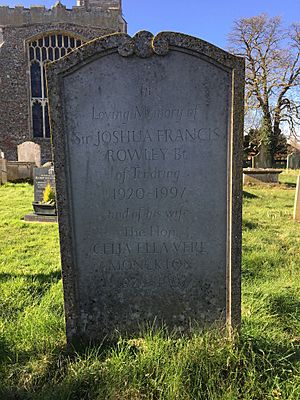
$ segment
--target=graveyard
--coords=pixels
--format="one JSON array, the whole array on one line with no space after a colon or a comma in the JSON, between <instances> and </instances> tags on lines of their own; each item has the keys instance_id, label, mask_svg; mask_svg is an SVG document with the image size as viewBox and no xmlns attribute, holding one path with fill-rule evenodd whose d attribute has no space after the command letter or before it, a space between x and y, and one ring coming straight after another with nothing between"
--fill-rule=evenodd
<instances>
[{"instance_id":1,"label":"graveyard","mask_svg":"<svg viewBox=\"0 0 300 400\"><path fill-rule=\"evenodd\" d=\"M150 326L141 328L141 333L128 338L120 336L115 344L91 346L72 354L65 351L65 330L58 232L57 223L41 224L23 222L22 217L32 211L33 186L26 183L13 184L9 183L0 187L1 288L0 353L1 361L0 398L7 399L193 399L297 399L300 395L300 314L300 284L299 223L292 219L296 179L300 170L288 170L279 175L280 184L259 186L253 185L244 186L243 199L242 315L241 332L232 342L219 329L194 332L191 338L172 336L172 332L166 329L156 330Z\"/></svg>"},{"instance_id":2,"label":"graveyard","mask_svg":"<svg viewBox=\"0 0 300 400\"><path fill-rule=\"evenodd\" d=\"M171 14L165 3L162 8L183 30L167 24L164 30L144 28L129 31L121 0L77 0L76 4L58 2L49 9L43 6L0 6L0 390L0 400L84 400L298 400L300 396L300 145L299 137L300 27L291 10L285 9L288 20L266 13L256 4L253 9L257 14L243 16L233 8L219 24L214 8L215 28L192 18L202 10L196 2ZM137 17L136 7L128 4L133 20ZM225 21L231 21L225 45ZM212 38L218 33L216 41L204 35L205 26ZM150 18L157 21L159 12Z\"/></svg>"}]
</instances>

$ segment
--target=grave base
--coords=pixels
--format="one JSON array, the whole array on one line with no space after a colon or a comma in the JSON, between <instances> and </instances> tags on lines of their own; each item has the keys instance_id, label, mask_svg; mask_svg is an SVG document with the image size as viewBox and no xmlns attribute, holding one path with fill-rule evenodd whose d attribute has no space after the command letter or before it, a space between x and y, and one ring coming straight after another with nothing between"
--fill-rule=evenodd
<instances>
[{"instance_id":1,"label":"grave base","mask_svg":"<svg viewBox=\"0 0 300 400\"><path fill-rule=\"evenodd\" d=\"M58 223L57 216L50 216L42 215L38 215L34 213L32 213L25 215L24 218L23 218L25 222L29 222L48 223Z\"/></svg>"},{"instance_id":2,"label":"grave base","mask_svg":"<svg viewBox=\"0 0 300 400\"><path fill-rule=\"evenodd\" d=\"M276 169L270 168L266 169L260 168L244 168L243 171L243 183L244 185L249 184L260 184L271 183L276 184L279 182L278 177L279 179L279 174L283 171L280 169Z\"/></svg>"}]
</instances>

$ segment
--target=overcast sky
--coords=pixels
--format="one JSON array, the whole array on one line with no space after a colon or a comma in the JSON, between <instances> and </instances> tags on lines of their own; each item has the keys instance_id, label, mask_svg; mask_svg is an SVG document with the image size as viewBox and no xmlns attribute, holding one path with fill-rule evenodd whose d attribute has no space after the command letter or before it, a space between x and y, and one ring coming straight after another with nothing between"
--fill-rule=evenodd
<instances>
[{"instance_id":1,"label":"overcast sky","mask_svg":"<svg viewBox=\"0 0 300 400\"><path fill-rule=\"evenodd\" d=\"M132 35L140 30L148 30L155 34L164 30L170 30L185 33L199 37L220 47L225 48L227 43L227 35L230 30L235 19L257 15L261 13L266 13L271 16L280 15L287 26L293 22L300 22L300 0L250 0L246 1L242 0L187 0L123 0L123 13L128 25L128 33ZM15 1L11 0L0 1L0 5L8 5L12 7L18 4L22 4L26 7L36 4L43 5L47 7L51 7L55 1L29 0L24 1L20 0ZM70 8L77 2L68 0L61 0L63 4Z\"/></svg>"}]
</instances>

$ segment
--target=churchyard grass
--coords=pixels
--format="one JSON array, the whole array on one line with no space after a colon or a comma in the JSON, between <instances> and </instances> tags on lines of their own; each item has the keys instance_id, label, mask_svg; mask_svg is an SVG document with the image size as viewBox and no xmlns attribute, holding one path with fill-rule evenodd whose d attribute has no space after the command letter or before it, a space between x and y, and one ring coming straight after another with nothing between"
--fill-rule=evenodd
<instances>
[{"instance_id":1,"label":"churchyard grass","mask_svg":"<svg viewBox=\"0 0 300 400\"><path fill-rule=\"evenodd\" d=\"M300 398L300 225L292 219L296 178L300 171L287 171L280 175L281 186L244 186L242 300L242 332L231 341L216 329L193 334L191 338L175 338L164 330L156 332L150 328L144 330L140 336L130 340L120 339L116 345L93 347L74 354L66 353L64 345L65 340L62 291L60 272L58 229L55 224L24 223L21 218L32 209L33 187L27 184L5 185L0 188L0 399L63 399L136 400L140 399L181 400L203 399L208 400L256 400L273 399L296 400Z\"/></svg>"}]
</instances>

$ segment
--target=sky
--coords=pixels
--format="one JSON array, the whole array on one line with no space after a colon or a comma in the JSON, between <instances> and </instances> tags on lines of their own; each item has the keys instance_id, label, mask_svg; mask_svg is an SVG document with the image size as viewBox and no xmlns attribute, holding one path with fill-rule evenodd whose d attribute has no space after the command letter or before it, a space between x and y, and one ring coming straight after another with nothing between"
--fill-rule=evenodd
<instances>
[{"instance_id":1,"label":"sky","mask_svg":"<svg viewBox=\"0 0 300 400\"><path fill-rule=\"evenodd\" d=\"M184 1L180 0L123 0L123 14L128 24L128 33L132 35L140 30L148 30L155 34L161 31L168 30L184 33L195 36L214 44L222 48L226 49L227 45L227 36L233 25L233 21L242 17L248 17L265 13L271 16L281 16L285 26L295 22L300 22L300 0L188 0ZM21 4L28 8L31 5L44 5L49 8L55 3L55 0L23 0L12 1L14 0L0 1L0 5L7 5L11 7ZM76 0L61 0L61 2L69 8L76 4Z\"/></svg>"}]
</instances>

